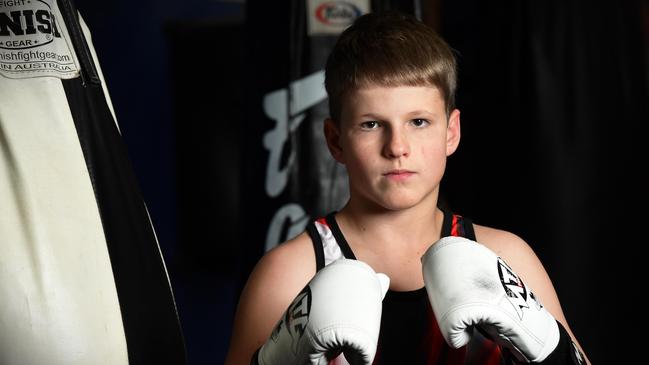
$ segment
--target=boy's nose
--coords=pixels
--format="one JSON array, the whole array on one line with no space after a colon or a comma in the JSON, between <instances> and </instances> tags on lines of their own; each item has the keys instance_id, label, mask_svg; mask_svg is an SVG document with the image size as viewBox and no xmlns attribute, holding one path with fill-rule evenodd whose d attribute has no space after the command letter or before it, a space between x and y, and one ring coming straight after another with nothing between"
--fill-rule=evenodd
<instances>
[{"instance_id":1,"label":"boy's nose","mask_svg":"<svg viewBox=\"0 0 649 365\"><path fill-rule=\"evenodd\" d=\"M410 154L410 149L408 141L406 137L403 133L396 131L391 131L387 136L387 140L384 146L384 152L385 156L392 159L395 158L406 157Z\"/></svg>"}]
</instances>

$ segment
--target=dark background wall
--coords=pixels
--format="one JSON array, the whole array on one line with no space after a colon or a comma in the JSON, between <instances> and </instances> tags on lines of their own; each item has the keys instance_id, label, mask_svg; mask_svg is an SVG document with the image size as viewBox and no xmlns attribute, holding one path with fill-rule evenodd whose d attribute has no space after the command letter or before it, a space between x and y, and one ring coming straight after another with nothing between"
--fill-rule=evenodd
<instances>
[{"instance_id":1,"label":"dark background wall","mask_svg":"<svg viewBox=\"0 0 649 365\"><path fill-rule=\"evenodd\" d=\"M636 283L636 250L647 241L642 232L648 200L646 170L649 71L647 67L648 11L647 1L611 2L543 1L430 1L427 17L458 52L460 75L458 104L463 114L463 143L458 153L451 158L443 192L448 206L482 223L510 230L524 237L538 253L555 283L567 317L594 363L621 363L614 360L624 350L611 350L609 345L627 319L620 312L637 311L626 283ZM240 231L257 229L256 222L240 222L243 210L256 208L239 204L247 182L239 180L240 164L248 158L240 148L245 127L240 110L244 108L245 82L236 79L250 64L264 64L264 57L244 60L244 4L236 1L75 1L90 28L121 129L153 221L173 284L191 364L221 363L227 349L233 312L242 279L260 254L262 242L238 242ZM253 248L244 259L241 254L243 246Z\"/></svg>"}]
</instances>

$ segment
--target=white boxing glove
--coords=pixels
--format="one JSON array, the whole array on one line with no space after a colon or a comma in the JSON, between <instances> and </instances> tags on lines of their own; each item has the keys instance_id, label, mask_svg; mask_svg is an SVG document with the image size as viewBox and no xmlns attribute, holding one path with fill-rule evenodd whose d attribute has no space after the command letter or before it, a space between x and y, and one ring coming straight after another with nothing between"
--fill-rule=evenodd
<instances>
[{"instance_id":1,"label":"white boxing glove","mask_svg":"<svg viewBox=\"0 0 649 365\"><path fill-rule=\"evenodd\" d=\"M383 274L378 274L367 264L357 260L339 259L319 271L295 299L284 314L269 338L253 357L252 363L264 365L326 364L342 352L350 364L371 364L374 358L377 346L382 310L382 300L389 287L389 278Z\"/></svg>"},{"instance_id":2,"label":"white boxing glove","mask_svg":"<svg viewBox=\"0 0 649 365\"><path fill-rule=\"evenodd\" d=\"M542 362L559 344L560 334L556 320L540 303L534 295L506 263L492 251L479 243L460 237L445 237L431 246L422 257L424 281L430 302L442 333L447 343L454 348L458 348L468 343L474 326L489 334L496 343L511 350L519 361L532 362Z\"/></svg>"}]
</instances>

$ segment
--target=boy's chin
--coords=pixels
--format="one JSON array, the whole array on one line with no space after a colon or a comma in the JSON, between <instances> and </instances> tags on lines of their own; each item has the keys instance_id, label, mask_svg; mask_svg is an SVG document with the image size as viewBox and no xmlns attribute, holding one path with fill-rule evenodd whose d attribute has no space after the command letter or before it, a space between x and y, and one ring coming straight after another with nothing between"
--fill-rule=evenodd
<instances>
[{"instance_id":1,"label":"boy's chin","mask_svg":"<svg viewBox=\"0 0 649 365\"><path fill-rule=\"evenodd\" d=\"M421 191L396 191L375 191L369 194L358 194L356 198L352 197L352 201L356 201L355 205L360 207L364 206L368 210L378 213L391 211L395 212L405 210L430 203L433 207L437 206L434 200L434 194L427 194Z\"/></svg>"},{"instance_id":2,"label":"boy's chin","mask_svg":"<svg viewBox=\"0 0 649 365\"><path fill-rule=\"evenodd\" d=\"M384 209L392 211L400 211L412 208L422 203L424 199L422 197L406 196L399 196L395 197L384 197L378 202L380 206Z\"/></svg>"}]
</instances>

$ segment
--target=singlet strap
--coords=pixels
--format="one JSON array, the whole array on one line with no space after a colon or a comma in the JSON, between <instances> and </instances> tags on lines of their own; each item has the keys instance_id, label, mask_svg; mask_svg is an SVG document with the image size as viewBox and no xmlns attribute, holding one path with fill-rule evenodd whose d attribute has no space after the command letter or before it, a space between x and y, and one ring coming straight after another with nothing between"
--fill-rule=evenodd
<instances>
[{"instance_id":1,"label":"singlet strap","mask_svg":"<svg viewBox=\"0 0 649 365\"><path fill-rule=\"evenodd\" d=\"M335 211L322 218L311 222L307 225L306 230L313 244L316 261L316 270L318 271L326 266L327 260L331 260L330 253L326 253L325 243L316 223L326 226L333 238L328 247L333 244L339 252L335 257L341 257L339 255L348 259L357 259L350 246L343 234L335 218ZM468 218L443 210L444 213L441 232L441 237L454 236L462 236L474 241L476 240L472 221Z\"/></svg>"},{"instance_id":2,"label":"singlet strap","mask_svg":"<svg viewBox=\"0 0 649 365\"><path fill-rule=\"evenodd\" d=\"M325 267L324 251L323 244L321 237L315 225L315 222L311 221L307 226L307 232L311 240L314 247L316 262L316 272Z\"/></svg>"},{"instance_id":3,"label":"singlet strap","mask_svg":"<svg viewBox=\"0 0 649 365\"><path fill-rule=\"evenodd\" d=\"M468 239L475 241L477 241L472 220L468 218L463 218L464 222L465 236Z\"/></svg>"},{"instance_id":4,"label":"singlet strap","mask_svg":"<svg viewBox=\"0 0 649 365\"><path fill-rule=\"evenodd\" d=\"M448 211L444 209L442 209L443 214L443 219L442 228L440 233L440 237L442 237L451 236L452 228L453 227L454 215Z\"/></svg>"},{"instance_id":5,"label":"singlet strap","mask_svg":"<svg viewBox=\"0 0 649 365\"><path fill-rule=\"evenodd\" d=\"M335 212L326 216L326 221L328 225L331 229L335 239L339 246L345 258L352 259L356 260L356 258L348 243L342 233L336 220L334 216Z\"/></svg>"},{"instance_id":6,"label":"singlet strap","mask_svg":"<svg viewBox=\"0 0 649 365\"><path fill-rule=\"evenodd\" d=\"M441 237L453 236L457 236L464 237L471 240L476 241L475 231L474 230L472 220L468 218L464 217L460 215L454 214L445 210L442 210L444 214L444 219L442 224Z\"/></svg>"}]
</instances>

